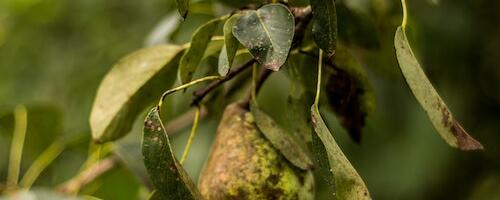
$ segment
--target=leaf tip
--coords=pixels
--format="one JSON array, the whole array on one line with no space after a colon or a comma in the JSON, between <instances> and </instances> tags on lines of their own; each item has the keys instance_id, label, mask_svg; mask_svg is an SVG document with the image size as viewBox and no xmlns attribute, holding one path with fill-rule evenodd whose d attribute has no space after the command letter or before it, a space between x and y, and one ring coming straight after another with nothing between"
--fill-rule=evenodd
<instances>
[{"instance_id":1,"label":"leaf tip","mask_svg":"<svg viewBox=\"0 0 500 200\"><path fill-rule=\"evenodd\" d=\"M459 149L464 151L479 150L484 150L484 146L478 141L472 137L468 134L467 133L458 122L454 121L451 127L450 126L450 131L454 134L457 139L457 144Z\"/></svg>"}]
</instances>

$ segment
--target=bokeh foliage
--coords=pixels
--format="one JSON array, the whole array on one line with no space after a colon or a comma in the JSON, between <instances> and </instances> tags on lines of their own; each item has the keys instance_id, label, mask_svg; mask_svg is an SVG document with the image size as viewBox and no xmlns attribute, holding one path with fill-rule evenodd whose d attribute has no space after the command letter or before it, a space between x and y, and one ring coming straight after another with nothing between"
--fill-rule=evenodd
<instances>
[{"instance_id":1,"label":"bokeh foliage","mask_svg":"<svg viewBox=\"0 0 500 200\"><path fill-rule=\"evenodd\" d=\"M499 1L456 1L446 0L408 1L409 15L408 39L431 81L466 129L486 147L484 152L460 152L448 147L436 133L424 112L413 98L399 72L393 47L393 35L402 18L399 0L343 1L346 6L354 9L373 20L377 33L379 37L379 46L366 51L354 42L348 47L367 70L377 101L377 110L367 120L361 144L354 144L339 124L331 110L322 109L326 123L336 132L336 140L364 180L374 199L488 199L488 193L498 192L500 176L500 158L498 126L500 119L500 74L498 57L500 53ZM88 118L97 87L104 75L120 57L143 46L145 38L158 22L171 13L176 13L174 1L164 0L135 1L131 0L2 0L0 4L0 180L5 180L9 148L14 124L12 111L17 104L25 104L28 110L28 129L21 171L22 175L39 153L59 137L80 138L65 150L35 183L35 187L54 187L75 175L87 157L89 134ZM145 197L145 189L124 164L80 191L105 199L139 199ZM278 115L285 112L289 84L283 71L272 75L264 87L258 101L270 103L261 105L278 123L287 124L287 117ZM178 44L189 40L191 34L200 24L213 18L213 9L220 13L223 7L207 6L209 1L193 1L192 12L169 39ZM209 118L201 121L199 136L186 164L188 173L196 180L212 139L217 121ZM167 103L175 109L164 118L169 119L187 109L182 101L190 98L189 92L176 95ZM171 142L179 153L187 138L187 130L182 130ZM129 137L137 136L141 133L139 121ZM340 30L345 22L339 22L339 38L345 33ZM225 0L230 5L236 1Z\"/></svg>"}]
</instances>

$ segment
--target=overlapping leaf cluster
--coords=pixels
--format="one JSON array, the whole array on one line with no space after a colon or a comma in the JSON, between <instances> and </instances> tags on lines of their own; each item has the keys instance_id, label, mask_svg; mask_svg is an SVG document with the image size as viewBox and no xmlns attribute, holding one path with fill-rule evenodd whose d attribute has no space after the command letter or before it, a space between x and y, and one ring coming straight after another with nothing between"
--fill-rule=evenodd
<instances>
[{"instance_id":1,"label":"overlapping leaf cluster","mask_svg":"<svg viewBox=\"0 0 500 200\"><path fill-rule=\"evenodd\" d=\"M366 117L374 111L374 99L368 79L364 70L344 45L353 44L370 48L378 45L377 38L359 42L355 37L347 37L346 31L353 30L358 35L375 29L358 13L341 4L337 5L334 0L311 0L308 7L291 9L284 4L268 4L255 9L243 9L213 19L202 25L193 33L190 43L185 45L164 44L141 49L125 57L116 64L102 81L96 96L90 119L90 123L94 140L100 142L113 141L122 137L130 131L132 123L142 111L160 98L162 92L172 87L178 78L183 88L197 83L196 72L205 58L217 53L217 70L221 80L229 75L241 52L248 52L254 61L267 70L278 71L285 66L292 84L288 104L293 125L287 130L264 112L254 98L250 104L257 126L276 149L291 163L301 170L315 170L321 177L316 181L328 185L334 199L371 199L366 185L335 141L333 131L329 130L320 113L321 90L327 91L326 98L344 126L355 140L359 141ZM149 112L145 120L142 151L145 165L156 191L151 195L151 199L201 199L199 192L175 156L159 114L161 102ZM429 116L430 120L444 139L452 146L466 150L482 148L481 144L468 135L453 117L425 75L412 52L405 35L404 24L396 32L395 40L396 54L402 73L415 96ZM188 0L176 0L182 18L188 17L189 5ZM297 40L305 34L296 32L304 27L311 28L306 30L311 38ZM297 15L302 15L305 25L296 25ZM326 78L328 83L322 83L322 78ZM311 20L311 26L306 25Z\"/></svg>"}]
</instances>

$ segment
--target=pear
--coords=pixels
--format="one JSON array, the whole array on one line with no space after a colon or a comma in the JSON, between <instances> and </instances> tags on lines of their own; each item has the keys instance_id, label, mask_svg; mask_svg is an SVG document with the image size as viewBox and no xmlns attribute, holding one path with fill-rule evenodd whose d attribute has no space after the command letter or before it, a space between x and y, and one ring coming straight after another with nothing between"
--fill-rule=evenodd
<instances>
[{"instance_id":1,"label":"pear","mask_svg":"<svg viewBox=\"0 0 500 200\"><path fill-rule=\"evenodd\" d=\"M287 161L272 145L258 129L250 112L237 103L234 103L226 107L221 121L217 130L216 136L210 154L200 177L199 184L199 188L203 197L208 200L243 199L251 200L258 199L303 200L314 198L314 179L311 171L304 171L297 168Z\"/></svg>"}]
</instances>

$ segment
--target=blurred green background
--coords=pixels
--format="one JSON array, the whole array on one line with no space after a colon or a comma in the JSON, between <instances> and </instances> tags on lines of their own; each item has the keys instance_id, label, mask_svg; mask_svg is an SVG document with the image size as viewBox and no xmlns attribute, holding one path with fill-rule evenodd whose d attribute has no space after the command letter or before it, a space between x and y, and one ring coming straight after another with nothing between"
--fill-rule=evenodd
<instances>
[{"instance_id":1,"label":"blurred green background","mask_svg":"<svg viewBox=\"0 0 500 200\"><path fill-rule=\"evenodd\" d=\"M485 146L485 152L461 152L450 147L440 138L404 82L397 66L393 44L394 33L401 20L400 2L396 0L352 0L345 3L370 17L376 25L381 47L368 50L352 46L352 51L367 70L377 98L376 113L368 118L361 145L352 142L329 110L325 109L324 114L340 145L365 181L374 199L500 199L500 135L498 131L500 122L500 1L477 0L473 1L434 0L420 1L409 0L409 38L414 50L429 78L465 129ZM90 131L88 120L94 96L100 81L113 64L122 56L156 40L148 36L162 21L177 20L173 0L0 0L0 184L6 179L10 145L14 124L13 111L16 105L26 105L28 112L28 128L22 162L21 177L36 157L54 141L62 137L74 140L44 172L34 184L34 188L54 188L77 174L88 156ZM147 191L133 166L121 164L79 192L106 199L143 199ZM227 0L224 6L214 0L213 5L208 1L193 1L192 13L167 40L177 43L187 42L194 28L218 14L229 11L243 2ZM205 159L217 125L217 120L209 118L202 121L193 149L186 163L186 169L195 180ZM272 76L262 90L263 99L273 99L273 103L266 106L277 117L286 111L284 107L289 85L282 71ZM138 146L142 119L138 119L131 134L121 141L122 154L140 164ZM190 92L178 95L169 102L172 110L167 118L180 114L188 105L181 99L189 99ZM187 138L187 130L183 130L174 137L174 146L180 152Z\"/></svg>"}]
</instances>

